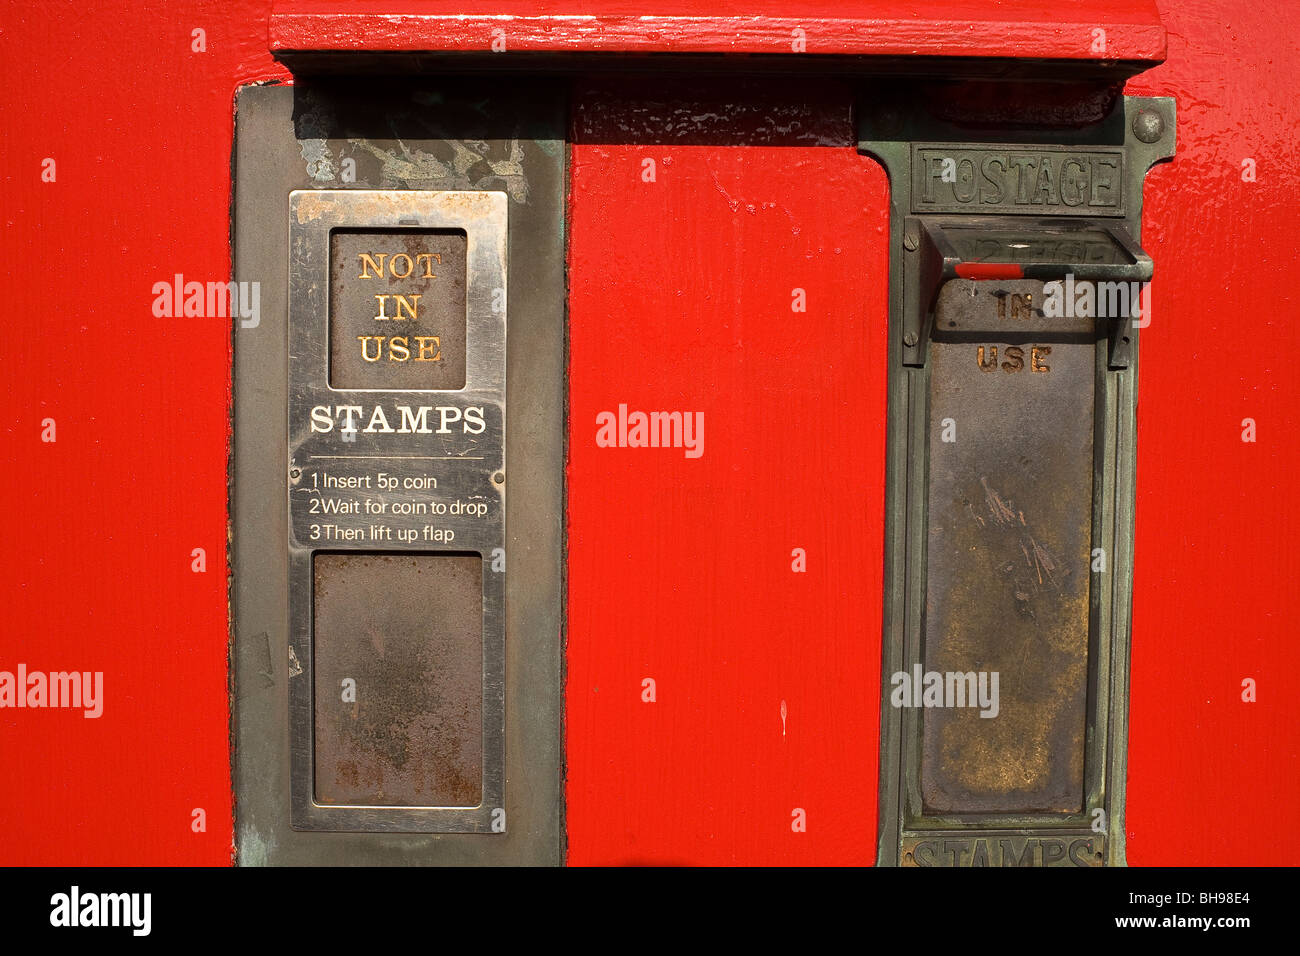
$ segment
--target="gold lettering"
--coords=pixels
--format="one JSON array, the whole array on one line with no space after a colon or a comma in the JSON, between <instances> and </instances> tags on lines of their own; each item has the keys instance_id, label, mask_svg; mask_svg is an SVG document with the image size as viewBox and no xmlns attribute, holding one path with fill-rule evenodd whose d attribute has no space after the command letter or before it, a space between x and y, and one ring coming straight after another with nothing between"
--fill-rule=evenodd
<instances>
[{"instance_id":1,"label":"gold lettering","mask_svg":"<svg viewBox=\"0 0 1300 956\"><path fill-rule=\"evenodd\" d=\"M1012 320L1017 319L1028 320L1032 318L1032 295L1013 294L1011 297L1011 307L1010 311Z\"/></svg>"},{"instance_id":2,"label":"gold lettering","mask_svg":"<svg viewBox=\"0 0 1300 956\"><path fill-rule=\"evenodd\" d=\"M386 253L380 253L372 254L362 253L358 255L361 262L362 271L358 278L363 279L375 277L380 278L384 278L384 261L387 255ZM369 275L369 268L374 268L377 274L376 276Z\"/></svg>"},{"instance_id":3,"label":"gold lettering","mask_svg":"<svg viewBox=\"0 0 1300 956\"><path fill-rule=\"evenodd\" d=\"M386 314L386 301L389 295L380 295L378 294L374 296L378 300L379 313L373 317L376 320L384 320L390 318Z\"/></svg>"},{"instance_id":4,"label":"gold lettering","mask_svg":"<svg viewBox=\"0 0 1300 956\"><path fill-rule=\"evenodd\" d=\"M379 360L381 354L384 337L380 336L356 336L361 343L362 359L367 362L374 362ZM376 353L373 358L368 355L367 341L372 339L377 342Z\"/></svg>"},{"instance_id":5,"label":"gold lettering","mask_svg":"<svg viewBox=\"0 0 1300 956\"><path fill-rule=\"evenodd\" d=\"M1008 361L1004 361L1001 366L1004 372L1011 373L1023 369L1023 349L1015 346L1008 346L1005 351Z\"/></svg>"},{"instance_id":6,"label":"gold lettering","mask_svg":"<svg viewBox=\"0 0 1300 956\"><path fill-rule=\"evenodd\" d=\"M399 253L393 255L389 260L389 270L391 275L396 278L405 278L409 276L413 268L413 263L411 257L403 253ZM399 260L405 260L405 271L399 273L398 268L398 264Z\"/></svg>"},{"instance_id":7,"label":"gold lettering","mask_svg":"<svg viewBox=\"0 0 1300 956\"><path fill-rule=\"evenodd\" d=\"M985 364L985 346L979 346L977 357L980 368L985 371L991 371L997 369L997 346L989 346L990 358L990 364Z\"/></svg>"},{"instance_id":8,"label":"gold lettering","mask_svg":"<svg viewBox=\"0 0 1300 956\"><path fill-rule=\"evenodd\" d=\"M392 337L389 341L389 361L406 361L410 358L410 354L407 337Z\"/></svg>"},{"instance_id":9,"label":"gold lettering","mask_svg":"<svg viewBox=\"0 0 1300 956\"><path fill-rule=\"evenodd\" d=\"M1040 357L1051 353L1051 347L1045 346L1033 346L1031 350L1031 367L1034 372L1040 372L1045 373L1050 371L1050 367L1045 365L1040 364Z\"/></svg>"},{"instance_id":10,"label":"gold lettering","mask_svg":"<svg viewBox=\"0 0 1300 956\"><path fill-rule=\"evenodd\" d=\"M417 349L416 361L440 361L441 357L440 346L440 336L416 336L415 340Z\"/></svg>"},{"instance_id":11,"label":"gold lettering","mask_svg":"<svg viewBox=\"0 0 1300 956\"><path fill-rule=\"evenodd\" d=\"M436 276L431 270L433 260L441 266L441 255L436 253L422 253L415 256L416 263L420 263L423 259L424 271L422 277L429 279L436 278Z\"/></svg>"},{"instance_id":12,"label":"gold lettering","mask_svg":"<svg viewBox=\"0 0 1300 956\"><path fill-rule=\"evenodd\" d=\"M404 319L402 314L404 307L410 319L415 320L417 316L420 294L415 294L410 296L400 295L395 295L397 310L397 314L393 317L396 319Z\"/></svg>"},{"instance_id":13,"label":"gold lettering","mask_svg":"<svg viewBox=\"0 0 1300 956\"><path fill-rule=\"evenodd\" d=\"M1002 320L1008 319L1008 312L1011 320L1029 320L1033 317L1032 294L1021 294L1001 293L997 294L996 305L997 319ZM1008 309L1008 299L1010 304Z\"/></svg>"}]
</instances>

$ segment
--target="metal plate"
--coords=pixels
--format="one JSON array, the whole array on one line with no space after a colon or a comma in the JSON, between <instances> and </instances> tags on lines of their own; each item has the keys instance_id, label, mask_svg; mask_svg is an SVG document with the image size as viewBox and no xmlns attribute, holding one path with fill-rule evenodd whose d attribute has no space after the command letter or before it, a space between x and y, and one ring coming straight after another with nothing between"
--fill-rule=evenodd
<instances>
[{"instance_id":1,"label":"metal plate","mask_svg":"<svg viewBox=\"0 0 1300 956\"><path fill-rule=\"evenodd\" d=\"M978 683L998 699L982 707L926 706L922 722L921 794L926 812L985 813L1082 812L1089 639L1089 561L1092 528L1095 341L1092 318L1050 319L1035 311L1043 295L1040 281L997 283L954 280L940 290L931 355L927 575L924 644L924 672L976 674Z\"/></svg>"},{"instance_id":2,"label":"metal plate","mask_svg":"<svg viewBox=\"0 0 1300 956\"><path fill-rule=\"evenodd\" d=\"M478 807L482 796L482 610L483 562L478 555L317 553L314 558L315 801L323 805Z\"/></svg>"},{"instance_id":3,"label":"metal plate","mask_svg":"<svg viewBox=\"0 0 1300 956\"><path fill-rule=\"evenodd\" d=\"M912 176L912 212L917 213L1024 214L1042 216L1123 216L1125 212L1125 155L1123 149L1045 145L987 145L926 143L913 145Z\"/></svg>"},{"instance_id":4,"label":"metal plate","mask_svg":"<svg viewBox=\"0 0 1300 956\"><path fill-rule=\"evenodd\" d=\"M237 96L233 255L236 278L261 284L261 316L255 328L235 324L231 500L232 730L237 859L240 865L555 865L563 860L562 504L564 435L564 147L566 86L538 80L525 85L482 76L469 88L460 80L434 77L397 82L348 78L343 82L245 86ZM291 634L289 524L285 493L289 425L288 284L291 248L287 198L292 189L505 190L509 197L509 291L512 302L528 301L527 316L510 315L506 455L512 469L505 485L508 573L486 571L505 580L505 758L504 833L324 832L292 828L290 697L303 679L299 634Z\"/></svg>"},{"instance_id":5,"label":"metal plate","mask_svg":"<svg viewBox=\"0 0 1300 956\"><path fill-rule=\"evenodd\" d=\"M1152 262L1141 248L1142 188L1148 168L1174 155L1176 108L1169 98L1117 97L1107 115L1068 128L1034 123L977 130L903 94L860 111L860 148L886 166L891 186L887 501L878 863L956 865L975 856L981 836L990 860L1006 839L1017 862L1035 840L1030 865L1053 865L1066 838L1093 839L1092 856L1103 865L1124 865L1127 704L1138 335L1133 323L1094 319L1095 327L1044 322L1041 283L1060 281L1067 300L1071 276L1092 282L1139 283L1152 279ZM977 710L896 706L894 678L930 670L937 674L1000 671L998 718L980 718ZM954 846L919 862L906 856L923 842ZM1067 399L1046 382L1068 380ZM946 423L956 426L955 442L943 442ZM1045 556L1053 566L1040 585Z\"/></svg>"},{"instance_id":6,"label":"metal plate","mask_svg":"<svg viewBox=\"0 0 1300 956\"><path fill-rule=\"evenodd\" d=\"M462 232L407 230L395 231L363 230L333 230L330 243L330 385L335 388L382 389L461 389L465 384L466 304L466 235Z\"/></svg>"},{"instance_id":7,"label":"metal plate","mask_svg":"<svg viewBox=\"0 0 1300 956\"><path fill-rule=\"evenodd\" d=\"M985 831L904 833L901 846L901 862L903 866L934 867L1099 867L1103 864L1106 841L1104 835L1087 830L1055 829L1033 831Z\"/></svg>"},{"instance_id":8,"label":"metal plate","mask_svg":"<svg viewBox=\"0 0 1300 956\"><path fill-rule=\"evenodd\" d=\"M944 231L959 256L967 262L1033 264L1058 264L1070 268L1080 265L1126 265L1134 263L1135 257L1107 231L1096 229L1046 229L1037 224L1032 229L1014 230L994 228L982 224L978 226L947 226Z\"/></svg>"},{"instance_id":9,"label":"metal plate","mask_svg":"<svg viewBox=\"0 0 1300 956\"><path fill-rule=\"evenodd\" d=\"M290 683L292 823L305 829L504 832L504 449L507 195L492 191L313 190L290 193L289 401L290 643L303 674ZM393 626L392 642L410 641L420 611L394 582L378 585L369 564L354 565L362 579L345 584L334 567L325 581L331 592L356 595L350 610L313 597L313 558L321 551L474 552L482 562L481 647L477 677L479 728L461 727L457 743L478 761L477 780L438 784L430 796L428 779L415 772L379 801L365 782L340 778L340 760L356 758L376 773L382 763L376 752L393 741L358 743L331 721L319 728L322 685L313 672L319 662L360 667L357 648L335 643L337 627ZM425 287L424 314L452 324L463 309L465 321L464 389L411 390L405 362L344 371L345 380L387 385L381 389L329 387L330 303L335 301L350 316L370 310L376 279L363 277L353 256L363 247L377 255L411 255L412 268L403 283L422 272L417 256L443 251L448 265L457 262L459 235L464 237L465 279L462 293L453 268ZM416 719L424 706L393 685L382 707L407 711L392 720ZM422 756L449 769L436 744ZM330 611L322 632L313 617L318 607ZM315 633L326 635L325 658L317 657ZM448 650L449 632L435 629L433 640ZM463 801L474 795L473 805L443 806L429 800ZM328 783L324 801L312 786Z\"/></svg>"}]
</instances>

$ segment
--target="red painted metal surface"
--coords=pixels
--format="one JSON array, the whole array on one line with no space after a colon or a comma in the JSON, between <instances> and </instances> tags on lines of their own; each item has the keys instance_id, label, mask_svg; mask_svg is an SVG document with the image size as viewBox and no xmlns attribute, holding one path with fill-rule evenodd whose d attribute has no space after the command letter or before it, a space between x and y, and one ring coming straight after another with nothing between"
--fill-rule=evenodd
<instances>
[{"instance_id":1,"label":"red painted metal surface","mask_svg":"<svg viewBox=\"0 0 1300 956\"><path fill-rule=\"evenodd\" d=\"M847 92L828 82L781 93L696 83L724 119L693 117L677 140L656 119L622 124L609 110L662 91L582 92L575 106L568 729L570 861L869 862L874 839L882 450L885 184L880 170L851 150ZM230 857L224 541L229 342L225 321L155 319L150 286L177 273L206 280L226 276L232 91L238 83L284 75L267 54L268 5L240 0L212 10L102 2L10 6L0 19L2 216L5 400L0 499L10 505L0 572L0 668L104 671L104 716L90 720L63 709L0 710L0 863L221 863ZM1298 471L1295 294L1300 268L1284 239L1300 226L1293 147L1300 114L1285 71L1300 43L1282 14L1225 0L1166 0L1170 62L1130 83L1130 90L1179 98L1179 156L1147 179L1144 245L1156 260L1153 324L1143 334L1128 818L1131 863L1292 863L1300 838L1286 823L1300 801L1297 612ZM704 411L705 455L594 445L596 412L628 408ZM807 106L780 134L745 125L770 97ZM808 313L790 312L792 286L807 290ZM643 677L657 679L655 704L641 703ZM193 548L206 548L207 572L190 571ZM657 159L657 182L641 181L643 158ZM56 419L57 442L41 442L43 418ZM793 548L806 549L807 572L791 572ZM1241 701L1244 678L1257 681L1257 703ZM1256 421L1257 441L1241 442L1242 419ZM807 810L807 833L792 830L794 808ZM193 809L206 809L206 832L192 832ZM41 181L43 159L56 160L56 181ZM358 49L374 37L360 32L339 45ZM194 29L205 29L205 52L192 52ZM700 2L701 17L732 9Z\"/></svg>"},{"instance_id":2,"label":"red painted metal surface","mask_svg":"<svg viewBox=\"0 0 1300 956\"><path fill-rule=\"evenodd\" d=\"M479 51L530 52L821 54L888 56L946 56L1161 61L1167 39L1153 0L1028 0L1016 3L991 3L986 0L939 0L921 5L911 0L884 0L848 4L831 0L604 0L597 2L514 0L441 0L347 3L336 0L289 0L275 4L269 30L272 50ZM1097 49L1097 29L1104 30L1104 49Z\"/></svg>"},{"instance_id":3,"label":"red painted metal surface","mask_svg":"<svg viewBox=\"0 0 1300 956\"><path fill-rule=\"evenodd\" d=\"M1300 498L1295 487L1300 470L1300 383L1293 368L1300 351L1300 263L1290 239L1300 228L1300 173L1293 158L1300 115L1288 66L1300 60L1300 31L1291 15L1232 2L1162 3L1173 42L1168 64L1130 84L1131 91L1175 96L1179 106L1176 160L1153 170L1146 183L1143 245L1156 261L1151 325L1141 333L1128 829L1130 862L1141 864L1294 864L1300 857L1300 831L1290 825L1300 804L1300 698L1293 680L1300 670L1297 618L1300 613ZM1256 702L1243 702L1243 679L1256 681ZM1256 441L1243 442L1244 419L1256 422Z\"/></svg>"},{"instance_id":4,"label":"red painted metal surface","mask_svg":"<svg viewBox=\"0 0 1300 956\"><path fill-rule=\"evenodd\" d=\"M856 152L849 94L837 84L766 83L695 95L687 85L577 94L574 115L570 259L569 660L567 704L569 850L571 863L870 863L874 860L883 530L887 180L880 168ZM597 446L597 416L625 405L631 411L677 410L704 415L704 453L695 459L676 449ZM655 702L645 702L644 680L654 680ZM802 810L807 831L794 829Z\"/></svg>"},{"instance_id":5,"label":"red painted metal surface","mask_svg":"<svg viewBox=\"0 0 1300 956\"><path fill-rule=\"evenodd\" d=\"M205 281L228 278L232 95L240 80L279 75L255 26L266 18L263 4L237 1L216 10L147 10L130 3L10 5L2 16L0 162L4 196L0 245L6 399L0 417L0 499L7 513L0 564L0 669L103 672L103 713L96 719L70 709L0 709L0 862L7 864L156 864L229 862L232 842L228 739L226 499L230 325L225 319L155 318L152 285L178 274ZM206 571L191 571L195 548L205 549ZM47 417L55 422L54 443L41 441ZM205 52L192 52L194 30L203 30ZM42 181L46 158L54 160L54 182ZM195 809L203 809L205 830L196 833Z\"/></svg>"},{"instance_id":6,"label":"red painted metal surface","mask_svg":"<svg viewBox=\"0 0 1300 956\"><path fill-rule=\"evenodd\" d=\"M1023 267L1018 264L978 263L960 263L955 266L955 274L961 278L980 280L995 280L1018 279L1023 278Z\"/></svg>"}]
</instances>

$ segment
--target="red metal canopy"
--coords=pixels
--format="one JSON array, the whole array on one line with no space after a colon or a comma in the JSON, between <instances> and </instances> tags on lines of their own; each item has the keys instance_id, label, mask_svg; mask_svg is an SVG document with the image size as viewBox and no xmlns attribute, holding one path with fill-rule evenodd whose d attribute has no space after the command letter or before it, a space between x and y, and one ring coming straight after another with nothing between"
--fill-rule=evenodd
<instances>
[{"instance_id":1,"label":"red metal canopy","mask_svg":"<svg viewBox=\"0 0 1300 956\"><path fill-rule=\"evenodd\" d=\"M1166 36L1154 0L880 0L841 4L832 0L494 0L362 0L281 0L273 5L269 31L270 49L278 56L304 52L343 52L461 54L722 54L890 58L933 57L975 59L1074 61L1120 67L1129 74L1165 60Z\"/></svg>"}]
</instances>

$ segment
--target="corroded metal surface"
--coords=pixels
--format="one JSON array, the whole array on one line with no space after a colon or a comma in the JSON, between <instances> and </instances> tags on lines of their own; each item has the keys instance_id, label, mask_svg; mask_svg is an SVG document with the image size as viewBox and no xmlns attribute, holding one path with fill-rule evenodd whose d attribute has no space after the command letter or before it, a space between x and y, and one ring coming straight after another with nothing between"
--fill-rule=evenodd
<instances>
[{"instance_id":1,"label":"corroded metal surface","mask_svg":"<svg viewBox=\"0 0 1300 956\"><path fill-rule=\"evenodd\" d=\"M262 284L262 324L235 333L232 520L233 722L238 853L241 864L311 865L552 864L563 860L562 645L561 641L564 360L564 90L542 83L493 82L363 83L351 79L325 90L317 83L242 88L236 116L235 277ZM483 553L483 809L362 808L314 803L315 683L311 642L313 550L349 552L348 540L313 543L308 527L294 534L290 519L305 511L309 522L357 529L385 523L393 535L366 536L352 547L398 552L401 529L417 531L408 553ZM445 197L437 207L419 189L508 192L508 266L478 299L473 265L468 269L466 297L471 302L467 386L482 385L476 395L329 392L326 312L328 236L313 235L295 246L298 221L286 216L286 196L305 189L303 215L316 225L337 205L332 190L343 186L371 208L364 217L334 218L337 227L438 229L485 196ZM428 412L429 434L367 433L375 407L384 406L392 428L403 427L399 406L484 407L486 430L475 435L450 411L447 434L438 434L443 412ZM288 332L290 261L309 255L314 305L301 335ZM509 403L520 415L500 457L505 373L498 350L473 352L474 341L504 333L509 324ZM432 502L488 504L488 515L392 515L393 501ZM287 370L306 339L312 343L311 385L318 397L296 407ZM312 497L388 504L385 514L310 514ZM312 405L364 405L346 438L344 419L330 414L331 432L310 432ZM527 319L491 310L494 287L530 302ZM482 462L397 458L365 461L357 455L483 456ZM506 607L505 526L523 546L511 549ZM456 533L449 543L425 540L424 525ZM437 477L439 486L406 487L405 478ZM511 461L509 487L491 480ZM379 487L379 471L398 479L398 486ZM469 221L469 259L476 260L473 221ZM285 508L287 468L290 498L303 504Z\"/></svg>"},{"instance_id":2,"label":"corroded metal surface","mask_svg":"<svg viewBox=\"0 0 1300 956\"><path fill-rule=\"evenodd\" d=\"M333 230L330 239L330 293L329 297L330 383L333 388L391 389L460 389L466 382L466 236L464 232L424 230L356 230Z\"/></svg>"},{"instance_id":3,"label":"corroded metal surface","mask_svg":"<svg viewBox=\"0 0 1300 956\"><path fill-rule=\"evenodd\" d=\"M947 282L940 294L931 349L927 583L923 653L926 672L998 674L997 710L946 706L923 711L921 792L928 813L1082 811L1089 654L1089 561L1092 522L1095 346L1092 318L1048 318L1041 315L1042 282Z\"/></svg>"},{"instance_id":4,"label":"corroded metal surface","mask_svg":"<svg viewBox=\"0 0 1300 956\"><path fill-rule=\"evenodd\" d=\"M1053 224L1053 228L1044 228L1041 223L1034 223L1032 228L1016 230L981 225L977 227L947 226L945 232L963 261L981 263L1058 264L1068 268L1080 265L1127 265L1135 259L1104 230L1083 228L1068 229Z\"/></svg>"},{"instance_id":5,"label":"corroded metal surface","mask_svg":"<svg viewBox=\"0 0 1300 956\"><path fill-rule=\"evenodd\" d=\"M318 554L314 556L315 799L320 804L390 806L477 806L482 796L482 559L476 555L428 554Z\"/></svg>"},{"instance_id":6,"label":"corroded metal surface","mask_svg":"<svg viewBox=\"0 0 1300 956\"><path fill-rule=\"evenodd\" d=\"M1137 355L1153 262L1141 247L1145 172L1174 154L1177 109L1170 98L1118 97L1110 110L1066 125L1048 121L1036 103L1023 102L986 130L971 121L969 88L939 112L908 94L860 109L859 148L887 167L891 186L890 351L885 583L878 862L887 865L999 865L1006 840L1013 865L1055 865L1063 852L1072 864L1124 865ZM948 689L997 672L998 707L947 706ZM938 679L941 708L920 693ZM1140 323L1131 313L1135 290L1143 303Z\"/></svg>"},{"instance_id":7,"label":"corroded metal surface","mask_svg":"<svg viewBox=\"0 0 1300 956\"><path fill-rule=\"evenodd\" d=\"M926 143L913 145L911 208L916 213L977 213L1008 212L1040 216L1123 216L1125 203L1124 150L1116 148L1047 145L1025 146Z\"/></svg>"},{"instance_id":8,"label":"corroded metal surface","mask_svg":"<svg viewBox=\"0 0 1300 956\"><path fill-rule=\"evenodd\" d=\"M290 686L292 823L304 829L504 833L504 516L505 488L504 431L508 198L502 191L348 190L294 190L290 194L288 511L290 515L290 640L303 672ZM439 659L451 649L435 643L432 658L414 657L408 648L390 668L380 654L372 680L390 682L360 724L317 724L325 698L347 674L316 675L315 641L351 640L366 645L365 629L377 621L395 629L400 644L418 639L417 614L425 614L436 626L454 608L467 615L468 600L445 608L418 582L390 583L368 563L356 564L362 584L343 584L343 569L326 581L326 598L344 589L357 606L329 605L335 619L315 627L313 557L320 552L404 552L411 556L473 552L491 561L491 571L475 575L480 634L473 677L478 711L458 711L454 701L469 701L469 672L443 685L456 670ZM327 318L332 286L335 299L368 313L375 295L422 295L399 320L396 301L387 301L389 319L361 321L377 326L404 325L425 309L430 316L465 315L464 387L443 391L393 388L389 369L363 370L365 385L389 384L387 388L331 387L328 372L331 344ZM439 269L431 238L464 236L464 288L410 285L412 278ZM358 244L333 243L345 281L331 276L331 236L356 237ZM427 674L435 697L427 698L411 682L414 671ZM395 257L402 286L379 285L379 270L390 276ZM355 645L340 662L358 670L363 662ZM458 259L451 242L446 259ZM360 261L363 247L374 261Z\"/></svg>"},{"instance_id":9,"label":"corroded metal surface","mask_svg":"<svg viewBox=\"0 0 1300 956\"><path fill-rule=\"evenodd\" d=\"M1105 837L1089 830L1058 829L1050 831L987 831L904 833L901 846L901 862L903 866L936 867L1100 867L1104 858Z\"/></svg>"}]
</instances>

